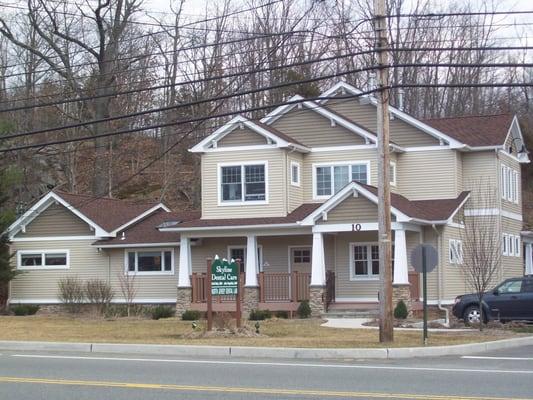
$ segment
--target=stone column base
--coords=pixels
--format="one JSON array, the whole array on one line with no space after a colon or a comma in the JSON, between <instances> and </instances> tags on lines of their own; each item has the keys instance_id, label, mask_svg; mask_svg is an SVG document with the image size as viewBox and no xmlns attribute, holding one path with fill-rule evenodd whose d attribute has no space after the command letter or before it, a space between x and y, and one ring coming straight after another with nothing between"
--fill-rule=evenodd
<instances>
[{"instance_id":1,"label":"stone column base","mask_svg":"<svg viewBox=\"0 0 533 400\"><path fill-rule=\"evenodd\" d=\"M259 287L244 287L243 291L242 302L242 308L243 318L248 318L251 310L258 308L259 302Z\"/></svg>"},{"instance_id":2,"label":"stone column base","mask_svg":"<svg viewBox=\"0 0 533 400\"><path fill-rule=\"evenodd\" d=\"M324 304L325 287L321 286L310 286L310 294L309 305L311 309L311 317L318 317L325 311Z\"/></svg>"},{"instance_id":3,"label":"stone column base","mask_svg":"<svg viewBox=\"0 0 533 400\"><path fill-rule=\"evenodd\" d=\"M192 296L192 287L178 287L177 290L176 313L178 317L185 311L190 309Z\"/></svg>"},{"instance_id":4,"label":"stone column base","mask_svg":"<svg viewBox=\"0 0 533 400\"><path fill-rule=\"evenodd\" d=\"M403 301L407 307L408 315L411 316L412 312L412 302L410 290L410 284L393 284L393 291L392 295L393 309L395 309L399 301L403 299Z\"/></svg>"}]
</instances>

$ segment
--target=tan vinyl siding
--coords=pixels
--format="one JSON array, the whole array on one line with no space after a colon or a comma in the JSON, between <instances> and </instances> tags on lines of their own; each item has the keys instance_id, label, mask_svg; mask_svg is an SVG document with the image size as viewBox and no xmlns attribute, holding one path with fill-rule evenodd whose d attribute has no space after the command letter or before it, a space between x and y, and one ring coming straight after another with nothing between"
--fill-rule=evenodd
<instances>
[{"instance_id":1,"label":"tan vinyl siding","mask_svg":"<svg viewBox=\"0 0 533 400\"><path fill-rule=\"evenodd\" d=\"M461 230L460 228L445 226L443 233L443 243L442 262L444 266L444 270L445 278L444 283L443 298L449 300L453 300L456 296L471 292L472 290L467 283L463 267L460 265L450 263L450 239L463 240L463 249L466 248Z\"/></svg>"},{"instance_id":2,"label":"tan vinyl siding","mask_svg":"<svg viewBox=\"0 0 533 400\"><path fill-rule=\"evenodd\" d=\"M350 280L350 273L351 264L350 257L350 242L377 242L377 232L357 232L355 233L340 233L335 236L335 246L336 252L335 273L336 295L336 301L341 302L343 298L348 299L360 298L363 299L373 299L377 300L377 295L379 288L379 280Z\"/></svg>"},{"instance_id":3,"label":"tan vinyl siding","mask_svg":"<svg viewBox=\"0 0 533 400\"><path fill-rule=\"evenodd\" d=\"M288 211L289 213L295 209L303 203L303 158L301 153L287 153L288 160L287 163L287 171L288 193ZM300 167L300 185L296 186L291 184L291 172L292 174L291 165L291 161L299 163Z\"/></svg>"},{"instance_id":4,"label":"tan vinyl siding","mask_svg":"<svg viewBox=\"0 0 533 400\"><path fill-rule=\"evenodd\" d=\"M484 207L490 206L491 208L498 207L499 202L498 198L491 199L491 197L498 197L499 176L495 153L492 151L485 151L481 152L463 153L462 157L463 161L463 184L464 190L471 191L471 197L467 206L468 209Z\"/></svg>"},{"instance_id":5,"label":"tan vinyl siding","mask_svg":"<svg viewBox=\"0 0 533 400\"><path fill-rule=\"evenodd\" d=\"M437 251L439 258L439 262L436 268L432 271L428 273L427 280L428 296L428 300L436 301L438 298L438 294L439 290L438 287L439 275L439 271L443 268L444 261L443 263L444 256L442 250L442 227L437 228L439 233L435 232L431 227L423 227L423 243L432 245ZM423 296L423 291L422 282L421 280L420 289L420 295Z\"/></svg>"},{"instance_id":6,"label":"tan vinyl siding","mask_svg":"<svg viewBox=\"0 0 533 400\"><path fill-rule=\"evenodd\" d=\"M174 270L173 274L147 275L136 275L135 280L137 287L137 300L150 299L167 299L171 300L177 298L178 268L179 270L179 248L167 248L174 251ZM106 251L109 255L111 264L111 273L110 277L112 285L115 289L117 298L123 298L120 289L120 283L118 278L119 274L123 273L125 266L125 249L112 249ZM157 248L149 248L145 249L126 249L126 251L160 251L163 249Z\"/></svg>"},{"instance_id":7,"label":"tan vinyl siding","mask_svg":"<svg viewBox=\"0 0 533 400\"><path fill-rule=\"evenodd\" d=\"M99 279L110 282L115 293L114 302L123 300L117 275L124 272L124 249L103 250L98 252L97 248L91 245L95 240L88 240L53 241L45 242L17 242L12 245L12 251L25 250L52 250L56 249L69 250L70 256L70 269L44 270L40 271L34 270L24 272L13 280L11 288L11 296L14 302L18 300L58 300L58 282L65 277L76 277L83 281L94 279ZM176 293L178 270L179 250L175 249L174 261L175 265L174 274L170 275L150 276L137 275L135 281L138 289L136 300L141 302L147 299L176 299Z\"/></svg>"},{"instance_id":8,"label":"tan vinyl siding","mask_svg":"<svg viewBox=\"0 0 533 400\"><path fill-rule=\"evenodd\" d=\"M351 196L347 198L336 207L327 213L327 221L320 220L318 224L354 223L375 222L378 220L377 213L377 205L362 196L358 196L357 199Z\"/></svg>"},{"instance_id":9,"label":"tan vinyl siding","mask_svg":"<svg viewBox=\"0 0 533 400\"><path fill-rule=\"evenodd\" d=\"M463 174L463 154L458 151L455 152L456 160L456 175L455 179L456 185L456 193L460 193L466 189L464 189Z\"/></svg>"},{"instance_id":10,"label":"tan vinyl siding","mask_svg":"<svg viewBox=\"0 0 533 400\"><path fill-rule=\"evenodd\" d=\"M264 145L268 143L265 137L245 127L246 128L240 129L238 127L218 141L217 146L218 147L249 146L252 145Z\"/></svg>"},{"instance_id":11,"label":"tan vinyl siding","mask_svg":"<svg viewBox=\"0 0 533 400\"><path fill-rule=\"evenodd\" d=\"M370 161L370 180L369 184L373 185L377 185L377 164L376 159L377 153L375 148L371 148L367 149L328 151L304 154L304 163L302 167L303 187L303 191L304 202L323 202L323 200L319 200L313 199L313 164L325 164L339 162L363 162Z\"/></svg>"},{"instance_id":12,"label":"tan vinyl siding","mask_svg":"<svg viewBox=\"0 0 533 400\"><path fill-rule=\"evenodd\" d=\"M269 149L265 150L248 150L241 152L233 152L229 153L221 152L202 154L202 218L206 219L229 218L235 217L235 213L238 212L239 217L255 217L282 216L286 215L286 182L285 153L280 149ZM230 162L235 165L252 161L268 161L268 204L243 204L218 206L218 191L220 190L218 182L218 164Z\"/></svg>"},{"instance_id":13,"label":"tan vinyl siding","mask_svg":"<svg viewBox=\"0 0 533 400\"><path fill-rule=\"evenodd\" d=\"M501 280L513 277L518 277L524 275L525 270L524 268L523 245L522 241L520 239L520 256L504 256L502 255L501 259L502 267ZM516 236L520 236L522 226L522 222L504 217L501 218L502 224L502 233L511 234Z\"/></svg>"},{"instance_id":14,"label":"tan vinyl siding","mask_svg":"<svg viewBox=\"0 0 533 400\"><path fill-rule=\"evenodd\" d=\"M456 159L455 151L451 150L434 150L432 151L421 151L404 153L397 156L397 166L398 184L400 193L411 200L453 198L457 196Z\"/></svg>"},{"instance_id":15,"label":"tan vinyl siding","mask_svg":"<svg viewBox=\"0 0 533 400\"><path fill-rule=\"evenodd\" d=\"M56 204L52 204L32 221L26 228L26 233L20 232L15 237L37 237L68 236L73 235L80 236L89 236L95 233L91 231L90 226L62 205Z\"/></svg>"},{"instance_id":16,"label":"tan vinyl siding","mask_svg":"<svg viewBox=\"0 0 533 400\"><path fill-rule=\"evenodd\" d=\"M517 180L518 186L517 190L518 196L518 203L511 202L505 199L501 199L502 209L504 210L519 214L522 214L522 198L521 171L521 167L520 163L512 158L501 152L499 153L500 163L510 168L514 171L518 172L518 176ZM498 173L501 173L501 168L498 168Z\"/></svg>"},{"instance_id":17,"label":"tan vinyl siding","mask_svg":"<svg viewBox=\"0 0 533 400\"><path fill-rule=\"evenodd\" d=\"M358 100L339 100L337 101L329 101L326 105L331 109L374 132L377 130L377 110L375 106L370 104L363 104ZM390 129L391 141L403 147L428 146L439 145L439 140L428 134L396 118L390 120Z\"/></svg>"},{"instance_id":18,"label":"tan vinyl siding","mask_svg":"<svg viewBox=\"0 0 533 400\"><path fill-rule=\"evenodd\" d=\"M273 127L288 135L308 147L323 147L341 145L354 145L365 144L365 139L353 132L339 125L332 126L331 121L312 110L306 109L299 109L296 107L280 118L272 124Z\"/></svg>"}]
</instances>

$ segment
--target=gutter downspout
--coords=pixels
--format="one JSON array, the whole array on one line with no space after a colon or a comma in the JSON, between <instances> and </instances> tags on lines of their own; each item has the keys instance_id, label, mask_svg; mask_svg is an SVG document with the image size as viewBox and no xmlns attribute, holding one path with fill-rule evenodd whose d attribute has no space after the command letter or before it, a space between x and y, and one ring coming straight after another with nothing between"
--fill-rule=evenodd
<instances>
[{"instance_id":1,"label":"gutter downspout","mask_svg":"<svg viewBox=\"0 0 533 400\"><path fill-rule=\"evenodd\" d=\"M442 306L442 301L441 297L442 289L441 287L443 279L442 274L442 262L439 262L437 278L438 281L437 284L438 309L445 312L445 326L448 327L450 326L449 311L448 309ZM435 224L431 224L432 228L435 232L437 236L437 253L442 254L443 247L441 241L441 235L438 231ZM439 242L440 244L440 251L439 251Z\"/></svg>"}]
</instances>

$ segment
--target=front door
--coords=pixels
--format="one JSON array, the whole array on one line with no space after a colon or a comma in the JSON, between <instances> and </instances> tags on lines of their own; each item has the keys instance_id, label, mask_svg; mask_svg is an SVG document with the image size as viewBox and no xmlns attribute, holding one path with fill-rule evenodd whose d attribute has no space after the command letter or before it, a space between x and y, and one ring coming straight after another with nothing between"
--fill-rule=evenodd
<instances>
[{"instance_id":1,"label":"front door","mask_svg":"<svg viewBox=\"0 0 533 400\"><path fill-rule=\"evenodd\" d=\"M309 273L311 272L311 247L296 247L291 249L291 272L296 272L300 273L304 272Z\"/></svg>"},{"instance_id":2,"label":"front door","mask_svg":"<svg viewBox=\"0 0 533 400\"><path fill-rule=\"evenodd\" d=\"M245 272L245 266L247 254L246 247L244 246L231 246L228 250L228 259L230 260L232 259L237 260L237 259L241 260L240 268L240 272L243 273ZM260 273L262 270L262 246L258 246L257 251L258 252L257 257L257 264Z\"/></svg>"}]
</instances>

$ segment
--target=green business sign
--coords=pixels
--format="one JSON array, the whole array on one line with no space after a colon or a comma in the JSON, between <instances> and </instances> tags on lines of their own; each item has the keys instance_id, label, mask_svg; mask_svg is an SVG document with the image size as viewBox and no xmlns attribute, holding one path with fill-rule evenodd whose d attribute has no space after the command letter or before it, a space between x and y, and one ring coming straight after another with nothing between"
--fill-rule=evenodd
<instances>
[{"instance_id":1,"label":"green business sign","mask_svg":"<svg viewBox=\"0 0 533 400\"><path fill-rule=\"evenodd\" d=\"M216 257L211 266L211 295L236 295L238 292L238 285L239 269L236 262L233 259L230 263L226 259L221 260Z\"/></svg>"}]
</instances>

